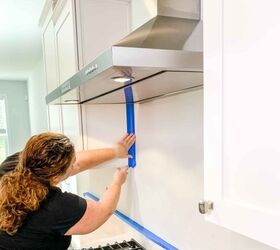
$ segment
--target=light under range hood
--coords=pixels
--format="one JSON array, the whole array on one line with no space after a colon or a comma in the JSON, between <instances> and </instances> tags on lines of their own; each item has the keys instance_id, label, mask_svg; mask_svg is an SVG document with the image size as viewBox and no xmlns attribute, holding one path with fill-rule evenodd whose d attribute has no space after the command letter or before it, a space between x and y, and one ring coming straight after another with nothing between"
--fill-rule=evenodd
<instances>
[{"instance_id":1,"label":"light under range hood","mask_svg":"<svg viewBox=\"0 0 280 250\"><path fill-rule=\"evenodd\" d=\"M157 0L157 11L158 15L137 29L99 56L69 79L49 94L46 98L47 104L100 103L125 103L124 93L123 89L128 86L132 87L134 98L134 102L141 102L171 94L187 91L202 86L203 82L203 52L188 49L188 41L196 27L198 26L200 18L200 0ZM120 76L130 80L123 82L115 82ZM198 38L202 40L202 35ZM77 91L79 94L77 99Z\"/></svg>"}]
</instances>

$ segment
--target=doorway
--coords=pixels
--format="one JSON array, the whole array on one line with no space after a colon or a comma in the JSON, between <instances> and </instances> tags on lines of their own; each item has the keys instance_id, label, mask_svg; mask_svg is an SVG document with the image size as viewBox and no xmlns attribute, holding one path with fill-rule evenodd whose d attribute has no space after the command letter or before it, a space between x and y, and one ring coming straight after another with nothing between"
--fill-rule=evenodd
<instances>
[{"instance_id":1,"label":"doorway","mask_svg":"<svg viewBox=\"0 0 280 250\"><path fill-rule=\"evenodd\" d=\"M29 113L28 102L27 81L7 81L1 80L0 83L0 163L4 160L6 156L22 150L26 142L30 136L30 126Z\"/></svg>"}]
</instances>

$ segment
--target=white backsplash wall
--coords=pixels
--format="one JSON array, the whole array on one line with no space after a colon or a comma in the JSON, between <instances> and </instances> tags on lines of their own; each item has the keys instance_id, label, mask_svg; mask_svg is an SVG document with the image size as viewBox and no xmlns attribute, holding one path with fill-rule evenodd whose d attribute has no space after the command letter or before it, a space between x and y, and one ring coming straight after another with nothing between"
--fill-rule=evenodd
<instances>
[{"instance_id":1,"label":"white backsplash wall","mask_svg":"<svg viewBox=\"0 0 280 250\"><path fill-rule=\"evenodd\" d=\"M128 180L123 189L118 209L170 243L183 250L272 250L274 249L253 240L207 222L198 211L198 201L203 198L203 91L199 90L142 104L135 107L137 142L137 167L130 172ZM87 132L87 140L88 148L96 148L110 145L118 139L126 129L125 114L125 105L86 105L84 109L86 116L85 124ZM83 173L79 177L78 186L79 192L90 191L99 196L104 192L106 185L110 184L114 170L108 167L109 165L120 166L124 165L127 161L120 161L119 163L113 162L100 169Z\"/></svg>"},{"instance_id":2,"label":"white backsplash wall","mask_svg":"<svg viewBox=\"0 0 280 250\"><path fill-rule=\"evenodd\" d=\"M83 105L83 114L84 146L85 149L89 149L110 147L114 145L126 131L125 109L125 105ZM96 170L92 170L82 173L77 176L78 180L78 192L81 196L84 191L94 191L94 193L99 195L104 192L106 185L109 185L115 168L127 165L127 160L111 161L110 164L105 164L101 166Z\"/></svg>"}]
</instances>

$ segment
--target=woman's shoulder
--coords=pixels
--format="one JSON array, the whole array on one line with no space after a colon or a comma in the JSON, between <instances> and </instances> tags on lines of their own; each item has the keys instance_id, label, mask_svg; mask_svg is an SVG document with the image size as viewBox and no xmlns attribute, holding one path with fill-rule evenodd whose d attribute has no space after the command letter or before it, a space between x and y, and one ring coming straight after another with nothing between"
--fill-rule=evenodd
<instances>
[{"instance_id":1,"label":"woman's shoulder","mask_svg":"<svg viewBox=\"0 0 280 250\"><path fill-rule=\"evenodd\" d=\"M82 203L86 203L85 199L75 194L68 192L63 192L60 188L57 187L49 189L49 194L48 194L46 199L42 202L42 206L47 206L57 208L57 206L61 207L62 205L66 210L70 205L70 207L73 206L78 205Z\"/></svg>"}]
</instances>

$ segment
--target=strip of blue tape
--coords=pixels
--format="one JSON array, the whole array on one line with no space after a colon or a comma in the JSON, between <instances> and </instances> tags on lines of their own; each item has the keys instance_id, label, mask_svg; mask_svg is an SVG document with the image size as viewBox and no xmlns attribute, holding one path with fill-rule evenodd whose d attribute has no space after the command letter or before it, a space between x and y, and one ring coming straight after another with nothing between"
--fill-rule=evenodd
<instances>
[{"instance_id":1,"label":"strip of blue tape","mask_svg":"<svg viewBox=\"0 0 280 250\"><path fill-rule=\"evenodd\" d=\"M175 247L162 239L150 231L133 220L127 216L117 210L116 210L114 214L136 230L155 243L160 246L164 249L171 250L177 250L179 249ZM99 198L89 192L85 192L83 195L96 201L99 201Z\"/></svg>"},{"instance_id":2,"label":"strip of blue tape","mask_svg":"<svg viewBox=\"0 0 280 250\"><path fill-rule=\"evenodd\" d=\"M129 86L125 88L124 89L126 104L126 114L127 128L127 132L128 134L132 133L135 134L135 130L134 111L134 104L133 91L131 87ZM134 168L136 165L136 149L135 142L130 149L129 148L128 154L132 156L132 158L129 158L128 161L128 166L132 168Z\"/></svg>"}]
</instances>

